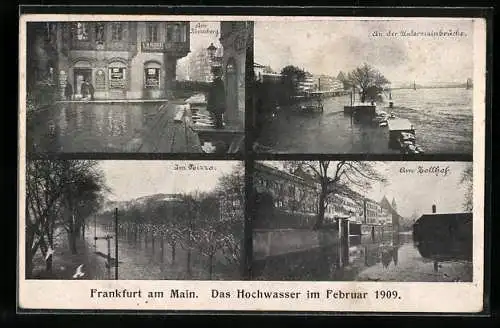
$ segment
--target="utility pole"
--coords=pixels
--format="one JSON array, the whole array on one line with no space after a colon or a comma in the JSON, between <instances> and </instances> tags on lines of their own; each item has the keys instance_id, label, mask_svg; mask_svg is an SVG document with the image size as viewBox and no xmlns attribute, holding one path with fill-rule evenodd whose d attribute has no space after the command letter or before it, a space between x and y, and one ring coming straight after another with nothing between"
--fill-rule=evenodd
<instances>
[{"instance_id":1,"label":"utility pole","mask_svg":"<svg viewBox=\"0 0 500 328\"><path fill-rule=\"evenodd\" d=\"M118 280L118 208L115 208L115 280Z\"/></svg>"}]
</instances>

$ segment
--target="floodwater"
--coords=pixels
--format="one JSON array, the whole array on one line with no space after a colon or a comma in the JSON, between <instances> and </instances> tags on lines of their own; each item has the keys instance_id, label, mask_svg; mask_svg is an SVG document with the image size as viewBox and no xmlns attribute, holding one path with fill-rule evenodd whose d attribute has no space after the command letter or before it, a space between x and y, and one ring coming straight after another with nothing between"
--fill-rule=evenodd
<instances>
[{"instance_id":1,"label":"floodwater","mask_svg":"<svg viewBox=\"0 0 500 328\"><path fill-rule=\"evenodd\" d=\"M254 277L258 280L292 280L315 281L393 281L416 282L472 282L472 262L467 256L459 258L446 257L446 261L441 261L434 258L426 258L421 255L418 246L414 245L410 234L385 234L374 239L370 236L351 236L348 242L313 248L308 250L283 254L254 260Z\"/></svg>"},{"instance_id":2,"label":"floodwater","mask_svg":"<svg viewBox=\"0 0 500 328\"><path fill-rule=\"evenodd\" d=\"M323 103L324 107L324 113L295 113L287 114L287 110L283 109L274 120L265 123L258 142L272 148L271 152L280 153L374 153L383 154L400 152L388 148L388 128L375 125L352 121L350 116L343 113L343 106L349 104L350 96L343 96L325 99ZM413 123L416 133L417 144L421 145L427 153L449 153L472 154L473 107L472 90L456 88L439 88L441 89L392 90L392 98L394 102L394 109L389 109L387 103L378 104L379 109L394 113L397 117L408 119Z\"/></svg>"},{"instance_id":3,"label":"floodwater","mask_svg":"<svg viewBox=\"0 0 500 328\"><path fill-rule=\"evenodd\" d=\"M141 142L144 137L153 127L158 117L158 110L161 103L120 103L110 104L81 102L83 103L61 103L47 109L31 114L27 123L27 149L36 151L57 152L117 152L128 151L134 148L135 143Z\"/></svg>"},{"instance_id":4,"label":"floodwater","mask_svg":"<svg viewBox=\"0 0 500 328\"><path fill-rule=\"evenodd\" d=\"M140 236L136 241L123 234L118 238L118 279L123 280L156 280L179 279L216 280L237 279L238 270L225 264L222 254L217 254L214 259L212 277L210 277L208 257L203 255L197 249L191 251L190 268L191 274L187 271L187 250L180 245L175 246L175 257L170 246L165 240L162 251L162 243L158 237L154 242L151 237ZM95 267L91 269L94 274L93 278L98 280L115 279L115 269L114 265L115 251L115 238L111 239L109 250L113 262L110 268L106 268L108 249L107 240L101 239L95 241L93 236L104 237L108 234L114 237L114 231L106 231L103 226L90 224L86 231L86 243L91 255L95 257L93 262Z\"/></svg>"}]
</instances>

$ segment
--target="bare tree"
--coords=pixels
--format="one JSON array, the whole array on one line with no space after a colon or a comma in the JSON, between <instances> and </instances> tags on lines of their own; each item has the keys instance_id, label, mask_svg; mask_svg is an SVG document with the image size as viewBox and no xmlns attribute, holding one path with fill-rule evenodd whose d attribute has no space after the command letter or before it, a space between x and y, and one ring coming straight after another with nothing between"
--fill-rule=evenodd
<instances>
[{"instance_id":1,"label":"bare tree","mask_svg":"<svg viewBox=\"0 0 500 328\"><path fill-rule=\"evenodd\" d=\"M85 223L85 219L93 213L97 212L101 205L103 200L102 194L106 189L102 173L98 168L98 162L94 161L63 161L64 170L63 175L68 183L64 185L63 207L64 205L63 225L68 235L69 246L72 254L77 254L77 249L76 242Z\"/></svg>"},{"instance_id":2,"label":"bare tree","mask_svg":"<svg viewBox=\"0 0 500 328\"><path fill-rule=\"evenodd\" d=\"M365 102L366 99L369 94L373 98L378 92L382 91L384 86L390 83L377 69L373 67L366 63L363 64L363 65L356 68L348 74L347 79L348 84L355 88L359 89L361 93L361 102Z\"/></svg>"},{"instance_id":3,"label":"bare tree","mask_svg":"<svg viewBox=\"0 0 500 328\"><path fill-rule=\"evenodd\" d=\"M245 195L245 172L243 164L238 164L231 173L226 174L220 177L217 186L216 190L221 206L221 221L224 222L225 232L225 240L223 250L224 257L228 263L239 266L243 276L246 271L245 265L249 260L244 258L244 232L244 206L246 198Z\"/></svg>"},{"instance_id":4,"label":"bare tree","mask_svg":"<svg viewBox=\"0 0 500 328\"><path fill-rule=\"evenodd\" d=\"M328 161L292 161L285 164L290 170L299 169L309 174L315 181L319 187L318 215L313 229L319 229L323 224L329 195L337 194L352 195L353 193L351 187L359 188L364 190L369 189L374 182L386 182L385 177L378 172L374 167L373 163L361 161L340 161L336 162Z\"/></svg>"},{"instance_id":5,"label":"bare tree","mask_svg":"<svg viewBox=\"0 0 500 328\"><path fill-rule=\"evenodd\" d=\"M97 162L85 161L51 160L27 160L26 193L26 276L31 275L33 268L33 258L39 249L46 261L46 273L52 273L52 254L54 250L54 241L56 229L61 226L66 227L70 225L73 233L79 233L83 223L83 219L94 211L101 197L98 193L94 198L89 198L89 190L97 188L100 192L105 189L103 181L98 179L99 175L95 171L91 172L84 169L95 168Z\"/></svg>"}]
</instances>

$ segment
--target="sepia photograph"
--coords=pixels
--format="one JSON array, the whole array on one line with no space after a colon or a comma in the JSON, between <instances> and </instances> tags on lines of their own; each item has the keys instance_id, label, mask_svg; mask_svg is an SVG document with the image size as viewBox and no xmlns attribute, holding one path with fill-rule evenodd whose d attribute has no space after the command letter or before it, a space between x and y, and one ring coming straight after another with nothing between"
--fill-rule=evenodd
<instances>
[{"instance_id":1,"label":"sepia photograph","mask_svg":"<svg viewBox=\"0 0 500 328\"><path fill-rule=\"evenodd\" d=\"M115 21L26 21L25 48L26 66L23 73L26 90L26 133L28 153L60 152L65 153L97 152L102 153L118 152L125 153L241 153L244 144L245 82L246 59L253 46L253 22L246 21L121 21L118 15Z\"/></svg>"},{"instance_id":2,"label":"sepia photograph","mask_svg":"<svg viewBox=\"0 0 500 328\"><path fill-rule=\"evenodd\" d=\"M253 147L257 152L270 153L381 154L472 154L474 68L474 19L417 19L391 18L376 20L367 19L299 21L259 21L255 23L254 77L255 83L254 126L257 137Z\"/></svg>"},{"instance_id":3,"label":"sepia photograph","mask_svg":"<svg viewBox=\"0 0 500 328\"><path fill-rule=\"evenodd\" d=\"M344 161L264 161L255 164L254 179L256 198L256 212L253 225L254 278L261 280L353 281L454 282L472 282L473 217L472 212L472 162L366 162Z\"/></svg>"},{"instance_id":4,"label":"sepia photograph","mask_svg":"<svg viewBox=\"0 0 500 328\"><path fill-rule=\"evenodd\" d=\"M242 162L232 161L156 161L29 160L27 164L26 209L24 240L25 245L24 272L26 279L77 280L165 280L239 280L242 267L240 252L243 234L245 194L244 189L244 167Z\"/></svg>"}]
</instances>

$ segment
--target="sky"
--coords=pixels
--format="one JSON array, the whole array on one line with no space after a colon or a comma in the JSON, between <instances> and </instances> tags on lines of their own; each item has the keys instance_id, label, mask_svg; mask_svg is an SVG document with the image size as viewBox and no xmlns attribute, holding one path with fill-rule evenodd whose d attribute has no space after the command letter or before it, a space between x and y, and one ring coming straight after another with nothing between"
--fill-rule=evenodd
<instances>
[{"instance_id":1,"label":"sky","mask_svg":"<svg viewBox=\"0 0 500 328\"><path fill-rule=\"evenodd\" d=\"M325 74L336 76L340 70L349 71L365 62L378 68L393 84L406 83L414 80L420 84L436 82L460 82L465 83L466 79L473 76L473 23L471 19L450 19L428 20L369 20L288 22L280 21L269 22L261 21L255 23L255 39L254 54L255 62L264 65L269 65L276 71L290 64L300 67L314 74ZM462 37L432 37L428 36L414 37L387 36L388 31L398 32L402 30L420 32L458 30L467 34ZM380 32L383 36L374 36L374 32Z\"/></svg>"},{"instance_id":2,"label":"sky","mask_svg":"<svg viewBox=\"0 0 500 328\"><path fill-rule=\"evenodd\" d=\"M460 183L462 173L469 163L465 162L373 162L373 167L388 180L385 184L379 183L373 183L371 189L360 193L373 200L380 201L385 195L390 202L395 198L399 214L405 217L409 217L415 212L419 214L431 213L432 204L435 204L438 213L456 212L463 212L463 207L465 190L465 186ZM423 174L416 174L418 167L427 168L438 166L442 169L449 167L447 175ZM262 163L271 165L278 168L282 168L282 162L274 161L266 161ZM401 168L416 170L414 173L401 173ZM329 170L330 174L334 172Z\"/></svg>"},{"instance_id":3,"label":"sky","mask_svg":"<svg viewBox=\"0 0 500 328\"><path fill-rule=\"evenodd\" d=\"M236 161L171 161L149 160L142 161L126 160L121 161L111 160L106 160L99 163L104 174L107 185L111 188L111 193L107 195L109 200L118 201L124 201L159 193L189 193L195 191L211 191L216 185L219 177L226 173L230 173L238 162ZM186 167L189 164L194 164L198 166L213 167L213 170L175 170L177 165Z\"/></svg>"}]
</instances>

